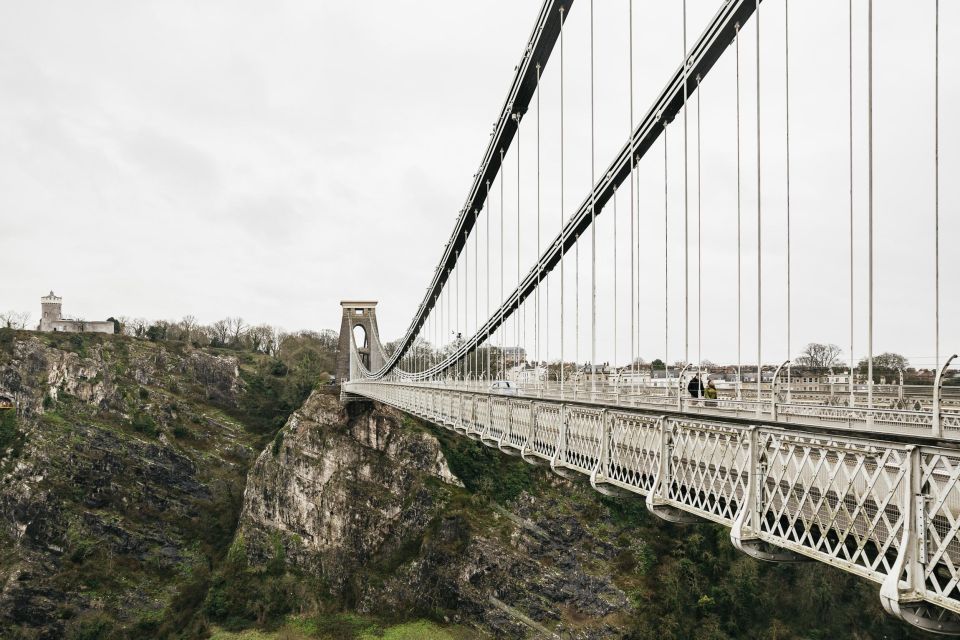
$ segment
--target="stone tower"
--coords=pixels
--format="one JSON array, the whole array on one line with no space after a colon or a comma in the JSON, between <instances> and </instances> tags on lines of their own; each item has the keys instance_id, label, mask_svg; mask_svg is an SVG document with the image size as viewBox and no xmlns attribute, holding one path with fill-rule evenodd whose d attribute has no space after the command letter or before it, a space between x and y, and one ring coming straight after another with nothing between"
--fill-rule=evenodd
<instances>
[{"instance_id":1,"label":"stone tower","mask_svg":"<svg viewBox=\"0 0 960 640\"><path fill-rule=\"evenodd\" d=\"M53 323L62 319L62 298L57 296L51 291L48 295L41 298L41 305L42 309L40 325L40 331L51 331Z\"/></svg>"},{"instance_id":2,"label":"stone tower","mask_svg":"<svg viewBox=\"0 0 960 640\"><path fill-rule=\"evenodd\" d=\"M377 370L385 364L382 347L380 343L376 315L376 301L342 301L341 305L343 313L339 337L337 369L336 375L338 383L342 383L350 379L350 343L351 335L358 326L362 328L362 337L357 335L357 347L361 359L368 369Z\"/></svg>"}]
</instances>

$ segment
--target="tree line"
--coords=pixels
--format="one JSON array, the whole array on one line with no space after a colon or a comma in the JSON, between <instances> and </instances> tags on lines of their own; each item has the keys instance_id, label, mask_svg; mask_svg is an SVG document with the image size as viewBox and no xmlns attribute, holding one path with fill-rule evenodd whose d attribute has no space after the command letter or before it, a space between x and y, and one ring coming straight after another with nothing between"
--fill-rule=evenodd
<instances>
[{"instance_id":1,"label":"tree line","mask_svg":"<svg viewBox=\"0 0 960 640\"><path fill-rule=\"evenodd\" d=\"M178 321L158 320L152 321L142 318L131 318L123 316L113 319L118 334L155 341L183 342L196 347L213 347L255 352L273 356L278 354L285 340L310 340L326 350L336 351L339 335L333 330L287 332L280 328L267 324L252 324L237 316L229 316L209 324L202 324L192 315L187 315Z\"/></svg>"}]
</instances>

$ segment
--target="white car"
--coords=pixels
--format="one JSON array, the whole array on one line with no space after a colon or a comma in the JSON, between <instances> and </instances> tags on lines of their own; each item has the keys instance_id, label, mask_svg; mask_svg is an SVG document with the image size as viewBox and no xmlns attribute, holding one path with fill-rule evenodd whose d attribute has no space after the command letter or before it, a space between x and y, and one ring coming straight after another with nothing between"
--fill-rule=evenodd
<instances>
[{"instance_id":1,"label":"white car","mask_svg":"<svg viewBox=\"0 0 960 640\"><path fill-rule=\"evenodd\" d=\"M502 395L509 395L514 396L518 395L518 388L513 382L500 380L502 381L494 381L490 387L490 392Z\"/></svg>"}]
</instances>

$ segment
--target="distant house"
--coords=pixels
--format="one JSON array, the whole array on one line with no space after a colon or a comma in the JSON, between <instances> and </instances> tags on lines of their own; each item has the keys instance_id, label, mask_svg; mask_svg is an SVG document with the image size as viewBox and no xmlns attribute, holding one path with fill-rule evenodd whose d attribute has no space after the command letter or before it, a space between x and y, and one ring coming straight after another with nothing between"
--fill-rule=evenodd
<instances>
[{"instance_id":1,"label":"distant house","mask_svg":"<svg viewBox=\"0 0 960 640\"><path fill-rule=\"evenodd\" d=\"M502 356L505 363L512 363L516 364L526 361L526 350L522 347L515 346L511 347L502 347Z\"/></svg>"},{"instance_id":2,"label":"distant house","mask_svg":"<svg viewBox=\"0 0 960 640\"><path fill-rule=\"evenodd\" d=\"M545 381L547 374L547 368L541 364L533 364L523 363L508 369L506 373L506 379L521 384L527 384Z\"/></svg>"},{"instance_id":3,"label":"distant house","mask_svg":"<svg viewBox=\"0 0 960 640\"><path fill-rule=\"evenodd\" d=\"M51 291L48 295L41 298L41 318L38 330L42 332L64 332L75 333L86 332L115 334L115 326L113 321L89 321L77 319L62 318L62 298L57 296Z\"/></svg>"}]
</instances>

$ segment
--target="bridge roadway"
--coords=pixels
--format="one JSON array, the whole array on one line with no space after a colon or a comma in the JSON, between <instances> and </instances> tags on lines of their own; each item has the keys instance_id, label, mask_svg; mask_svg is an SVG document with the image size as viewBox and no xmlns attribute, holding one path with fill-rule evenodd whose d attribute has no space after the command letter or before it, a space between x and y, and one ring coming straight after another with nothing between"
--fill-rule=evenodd
<instances>
[{"instance_id":1,"label":"bridge roadway","mask_svg":"<svg viewBox=\"0 0 960 640\"><path fill-rule=\"evenodd\" d=\"M865 395L858 392L852 410L847 404L849 395L846 390L807 387L792 391L788 402L786 390L780 389L775 396L768 383L764 385L758 402L755 385L745 385L738 400L733 393L722 393L716 401L690 398L685 388L644 387L640 386L599 384L593 389L589 383L568 383L562 387L556 382L517 384L517 393L522 397L576 402L601 406L676 411L708 416L755 419L760 418L780 424L798 424L896 434L938 437L933 431L933 413L929 409L932 392L929 387L921 400L919 388L913 390L917 395L905 395L906 404L920 403L921 409L896 409L899 393L895 385L876 387L873 409L866 406ZM940 438L960 440L960 403L948 395L942 407ZM444 381L410 382L418 386L433 386L440 389L455 389L487 393L490 385L481 381L464 381L449 379Z\"/></svg>"},{"instance_id":2,"label":"bridge roadway","mask_svg":"<svg viewBox=\"0 0 960 640\"><path fill-rule=\"evenodd\" d=\"M497 395L475 386L353 380L344 384L344 393L377 400L538 464L546 464L562 475L584 474L598 492L641 494L651 512L674 522L712 521L730 527L733 545L756 558L772 561L818 560L879 583L882 604L888 612L929 631L960 636L960 444L923 435L924 424L902 423L904 412L853 410L843 407L815 407L838 412L813 415L809 405L764 406L755 402L722 400L714 408L687 401L679 411L675 395L658 406L651 395L624 394L614 400L598 395L560 398L557 389L537 389L541 397ZM959 432L955 422L947 431Z\"/></svg>"}]
</instances>

